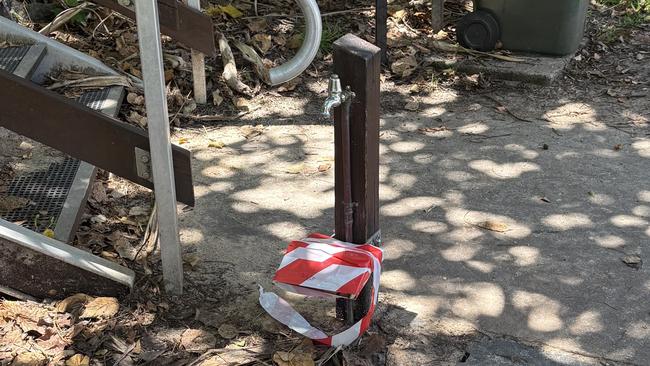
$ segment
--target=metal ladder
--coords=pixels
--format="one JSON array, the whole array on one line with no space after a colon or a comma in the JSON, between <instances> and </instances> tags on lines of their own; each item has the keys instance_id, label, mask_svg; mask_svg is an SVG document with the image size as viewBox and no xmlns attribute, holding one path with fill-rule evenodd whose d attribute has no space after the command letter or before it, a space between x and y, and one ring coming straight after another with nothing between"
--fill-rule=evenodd
<instances>
[{"instance_id":1,"label":"metal ladder","mask_svg":"<svg viewBox=\"0 0 650 366\"><path fill-rule=\"evenodd\" d=\"M122 86L89 91L73 102L40 86L46 74L55 68L68 67L84 70L91 74L116 75L114 71L91 57L0 17L0 40L10 40L23 46L0 49L0 100L4 101L0 114L0 126L55 148L74 157L49 167L48 171L14 180L9 188L12 195L23 196L36 204L22 210L0 213L0 247L0 291L15 293L23 292L36 297L61 297L80 292L116 296L128 292L134 281L135 274L130 270L66 244L74 236L94 179L97 166L155 190L158 222L165 286L171 294L182 293L182 265L178 232L176 205L178 200L192 206L194 202L189 151L170 144L158 7L159 0L135 0L135 11L140 49L149 129L147 134L115 119L124 93ZM47 207L48 221L54 223L54 239L42 235L42 228L25 219L42 207Z\"/></svg>"}]
</instances>

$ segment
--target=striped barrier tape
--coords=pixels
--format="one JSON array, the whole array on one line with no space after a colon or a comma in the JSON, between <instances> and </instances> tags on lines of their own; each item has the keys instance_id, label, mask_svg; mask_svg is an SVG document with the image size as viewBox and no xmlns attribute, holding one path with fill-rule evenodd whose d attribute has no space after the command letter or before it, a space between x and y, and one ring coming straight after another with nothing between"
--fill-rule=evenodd
<instances>
[{"instance_id":1,"label":"striped barrier tape","mask_svg":"<svg viewBox=\"0 0 650 366\"><path fill-rule=\"evenodd\" d=\"M356 299L369 279L372 278L372 301L366 315L356 323L346 330L333 336L329 336L313 326L284 300L274 293L266 291L260 286L260 304L271 316L291 329L319 343L333 347L349 345L366 331L370 324L377 303L383 251L379 248L370 244L354 244L343 242L321 234L312 234L307 238L290 243L274 278L274 283L280 288L307 296L322 297L342 297L350 299Z\"/></svg>"}]
</instances>

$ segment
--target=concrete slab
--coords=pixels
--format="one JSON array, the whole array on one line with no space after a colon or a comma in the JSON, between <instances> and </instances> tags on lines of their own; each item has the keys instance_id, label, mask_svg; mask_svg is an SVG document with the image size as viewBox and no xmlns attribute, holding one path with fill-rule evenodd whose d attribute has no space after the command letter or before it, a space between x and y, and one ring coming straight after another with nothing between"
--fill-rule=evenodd
<instances>
[{"instance_id":1,"label":"concrete slab","mask_svg":"<svg viewBox=\"0 0 650 366\"><path fill-rule=\"evenodd\" d=\"M478 342L471 344L464 356L458 363L459 366L480 366L484 365L501 366L514 366L518 365L543 366L580 365L590 361L587 358L569 353L563 352L550 354L540 351L540 349L510 339L498 338L487 338ZM550 360L548 356L554 356Z\"/></svg>"},{"instance_id":2,"label":"concrete slab","mask_svg":"<svg viewBox=\"0 0 650 366\"><path fill-rule=\"evenodd\" d=\"M459 54L454 55L444 54L432 55L426 59L436 68L442 70L452 68L460 72L471 74L480 73L498 80L518 81L523 82L546 85L551 83L557 79L572 59L573 55L558 57L544 56L514 55L512 56L524 61L518 62L514 62L504 61L488 57L481 58L471 57Z\"/></svg>"},{"instance_id":3,"label":"concrete slab","mask_svg":"<svg viewBox=\"0 0 650 366\"><path fill-rule=\"evenodd\" d=\"M431 350L439 349L440 337L458 339L485 334L535 346L534 350L519 345L510 355L535 360L535 364L648 364L650 350L650 266L633 269L620 260L625 254L637 254L648 264L650 236L650 139L647 128L623 126L624 116L648 109L648 101L636 99L624 105L613 105L607 99L554 90L515 91L500 91L499 99L510 110L533 121L524 122L494 108L494 101L478 96L446 91L420 98L420 112L384 115L381 136L381 222L386 251L382 281L381 305L376 316L376 325L392 338L405 359L431 360L432 364L456 364L464 353L452 352L431 356ZM250 296L233 296L233 307L243 307L245 301L255 302L256 282L268 287L287 241L314 231L331 232L333 219L333 170L319 171L318 167L332 162L332 126L300 124L299 112L314 109L296 100L297 105L271 106L265 117L252 115L249 124L265 123L278 116L294 118L293 125L267 126L258 136L236 126L185 136L194 155L197 208L180 216L183 245L205 260L199 271L187 273L193 282L249 289ZM488 365L498 344L489 343L474 347ZM210 140L225 142L223 150L208 147ZM397 96L388 92L383 96L393 101Z\"/></svg>"}]
</instances>

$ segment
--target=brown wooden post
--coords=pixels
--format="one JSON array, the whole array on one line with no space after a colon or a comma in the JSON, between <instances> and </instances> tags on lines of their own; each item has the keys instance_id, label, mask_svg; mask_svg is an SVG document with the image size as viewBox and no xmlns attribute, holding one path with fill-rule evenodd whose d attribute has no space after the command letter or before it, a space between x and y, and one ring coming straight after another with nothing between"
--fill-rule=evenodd
<instances>
[{"instance_id":1,"label":"brown wooden post","mask_svg":"<svg viewBox=\"0 0 650 366\"><path fill-rule=\"evenodd\" d=\"M339 75L343 89L349 86L356 95L352 102L349 115L351 147L352 193L352 201L354 205L352 239L354 243L366 243L379 229L379 137L381 49L376 46L353 35L348 34L334 42L334 72ZM342 119L347 117L344 108L337 108L334 113L335 127L335 227L337 238L342 238L345 228L345 215L343 203L344 173L341 141L344 135ZM360 298L353 303L355 321L366 314L371 301L369 282ZM337 303L337 314L342 315L348 304L344 300Z\"/></svg>"},{"instance_id":2,"label":"brown wooden post","mask_svg":"<svg viewBox=\"0 0 650 366\"><path fill-rule=\"evenodd\" d=\"M376 0L376 5L375 28L375 43L381 50L381 57L382 63L386 64L388 63L387 50L387 27L388 11L387 0ZM433 0L434 2L437 0Z\"/></svg>"}]
</instances>

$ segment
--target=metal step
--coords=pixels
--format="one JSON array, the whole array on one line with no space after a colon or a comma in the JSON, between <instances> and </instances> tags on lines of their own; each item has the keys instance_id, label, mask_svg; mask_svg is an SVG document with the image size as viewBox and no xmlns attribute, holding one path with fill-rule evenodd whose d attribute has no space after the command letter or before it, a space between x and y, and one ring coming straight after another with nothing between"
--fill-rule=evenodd
<instances>
[{"instance_id":1,"label":"metal step","mask_svg":"<svg viewBox=\"0 0 650 366\"><path fill-rule=\"evenodd\" d=\"M91 193L97 171L96 167L88 163L74 159L78 163L78 167L69 187L67 191L66 198L62 205L54 230L55 238L63 242L71 243L75 235L84 212L86 202ZM122 103L124 92L124 87L115 86L106 88L89 91L80 96L77 101L81 104L115 118L119 112L119 108Z\"/></svg>"},{"instance_id":2,"label":"metal step","mask_svg":"<svg viewBox=\"0 0 650 366\"><path fill-rule=\"evenodd\" d=\"M23 46L0 48L0 69L12 73L20 78L30 79L46 52L46 46L41 44Z\"/></svg>"},{"instance_id":3,"label":"metal step","mask_svg":"<svg viewBox=\"0 0 650 366\"><path fill-rule=\"evenodd\" d=\"M131 270L67 244L74 236L93 185L96 168L87 163L63 155L47 169L24 174L10 182L8 195L27 198L31 203L11 212L0 212L0 292L10 296L46 298L60 298L80 292L96 295L119 296L128 293L134 284L135 273ZM124 89L119 87L88 91L78 98L77 103L38 86L55 68L75 68L91 74L115 74L115 72L97 60L0 17L0 41L6 40L14 44L33 44L31 46L0 48L0 90L4 90L3 111L0 115L0 126L7 127L14 125L27 127L28 134L21 130L23 136L30 137L30 133L56 121L59 128L47 131L52 137L73 144L65 135L65 126L59 123L73 119L88 126L88 119L100 117L114 121L123 99ZM49 107L72 108L85 112L65 119L58 119ZM16 82L26 89L40 91L32 95L22 95L11 88ZM54 230L54 239L42 235L46 229ZM80 124L71 136L84 131Z\"/></svg>"},{"instance_id":4,"label":"metal step","mask_svg":"<svg viewBox=\"0 0 650 366\"><path fill-rule=\"evenodd\" d=\"M14 177L10 184L7 192L8 196L24 198L29 200L30 204L10 212L0 212L0 218L15 223L19 223L24 227L40 233L51 228L54 232L54 238L65 243L71 243L77 230L84 211L86 202L92 190L97 169L92 165L67 156L62 162L51 163L48 169ZM123 87L110 87L86 92L78 98L78 102L113 117L117 116L123 97L124 91Z\"/></svg>"},{"instance_id":5,"label":"metal step","mask_svg":"<svg viewBox=\"0 0 650 366\"><path fill-rule=\"evenodd\" d=\"M90 164L67 156L62 162L52 163L47 170L15 177L9 185L7 195L29 199L30 204L10 212L0 212L0 292L13 296L26 294L39 298L60 298L80 292L103 296L120 296L128 293L134 284L135 273L131 270L67 244L73 240L93 186L97 169ZM124 94L124 87L111 87L86 92L77 99L79 103L113 117L117 116ZM47 229L54 230L54 240L40 234Z\"/></svg>"}]
</instances>

